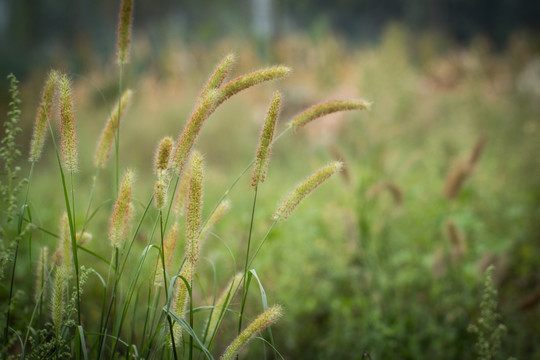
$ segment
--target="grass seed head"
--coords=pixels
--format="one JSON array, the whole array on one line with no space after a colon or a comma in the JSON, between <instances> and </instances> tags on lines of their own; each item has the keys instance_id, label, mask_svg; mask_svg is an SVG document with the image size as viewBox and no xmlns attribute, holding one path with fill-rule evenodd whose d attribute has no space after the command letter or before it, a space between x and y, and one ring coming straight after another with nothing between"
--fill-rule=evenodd
<instances>
[{"instance_id":1,"label":"grass seed head","mask_svg":"<svg viewBox=\"0 0 540 360\"><path fill-rule=\"evenodd\" d=\"M30 162L36 162L40 158L45 141L48 123L52 116L52 109L59 76L58 72L54 70L51 70L48 75L42 94L42 99L37 111L32 137L29 158Z\"/></svg>"},{"instance_id":2,"label":"grass seed head","mask_svg":"<svg viewBox=\"0 0 540 360\"><path fill-rule=\"evenodd\" d=\"M65 169L72 172L77 171L78 161L77 136L75 129L74 115L71 84L66 74L63 74L59 79L60 109L61 131L61 137L62 153Z\"/></svg>"},{"instance_id":3,"label":"grass seed head","mask_svg":"<svg viewBox=\"0 0 540 360\"><path fill-rule=\"evenodd\" d=\"M197 105L189 120L186 124L183 131L176 144L174 151L171 156L170 164L173 170L179 175L181 175L184 169L185 164L194 145L204 122L212 112L218 94L216 90L211 90Z\"/></svg>"},{"instance_id":4,"label":"grass seed head","mask_svg":"<svg viewBox=\"0 0 540 360\"><path fill-rule=\"evenodd\" d=\"M130 53L131 37L132 20L133 6L133 0L122 0L121 4L121 8L119 14L118 31L117 54L117 62L120 66L120 64L124 64L129 62Z\"/></svg>"},{"instance_id":5,"label":"grass seed head","mask_svg":"<svg viewBox=\"0 0 540 360\"><path fill-rule=\"evenodd\" d=\"M274 137L276 124L278 119L281 101L281 95L279 91L276 91L273 96L270 106L267 113L264 125L259 138L259 142L257 150L254 168L252 176L252 185L255 189L258 185L258 184L264 182L270 156L272 142Z\"/></svg>"},{"instance_id":6,"label":"grass seed head","mask_svg":"<svg viewBox=\"0 0 540 360\"><path fill-rule=\"evenodd\" d=\"M337 172L343 169L344 165L343 162L335 161L317 171L301 183L283 200L276 210L272 218L277 221L286 219L303 199L307 196L320 185Z\"/></svg>"},{"instance_id":7,"label":"grass seed head","mask_svg":"<svg viewBox=\"0 0 540 360\"><path fill-rule=\"evenodd\" d=\"M119 124L131 101L133 94L132 90L129 89L124 92L119 100L115 105L109 116L109 117L101 133L94 158L94 164L96 167L105 168L109 158L112 146Z\"/></svg>"},{"instance_id":8,"label":"grass seed head","mask_svg":"<svg viewBox=\"0 0 540 360\"><path fill-rule=\"evenodd\" d=\"M117 248L121 247L128 234L128 227L132 212L131 195L132 197L132 186L134 179L134 175L131 170L127 170L123 178L118 196L116 201L111 219L109 234L109 239L113 247Z\"/></svg>"},{"instance_id":9,"label":"grass seed head","mask_svg":"<svg viewBox=\"0 0 540 360\"><path fill-rule=\"evenodd\" d=\"M243 331L237 337L227 348L224 353L220 358L220 360L232 360L248 343L254 336L274 323L282 316L282 309L280 305L275 305L261 314Z\"/></svg>"},{"instance_id":10,"label":"grass seed head","mask_svg":"<svg viewBox=\"0 0 540 360\"><path fill-rule=\"evenodd\" d=\"M190 179L189 184L187 210L186 223L186 255L187 261L195 264L198 262L200 241L199 236L201 222L202 202L203 161L202 156L199 152L193 152L191 162Z\"/></svg>"},{"instance_id":11,"label":"grass seed head","mask_svg":"<svg viewBox=\"0 0 540 360\"><path fill-rule=\"evenodd\" d=\"M53 290L51 298L51 315L57 338L59 336L63 323L63 312L65 308L66 304L66 300L67 276L68 269L64 266L57 266L55 272L55 277L53 285Z\"/></svg>"},{"instance_id":12,"label":"grass seed head","mask_svg":"<svg viewBox=\"0 0 540 360\"><path fill-rule=\"evenodd\" d=\"M169 160L173 145L173 139L170 137L164 137L160 142L155 153L154 158L154 171L157 176L164 170L168 169Z\"/></svg>"},{"instance_id":13,"label":"grass seed head","mask_svg":"<svg viewBox=\"0 0 540 360\"><path fill-rule=\"evenodd\" d=\"M291 69L285 66L276 66L256 71L248 74L242 75L230 81L221 87L220 93L215 105L217 107L232 96L240 92L241 91L264 82L280 79L286 77L291 71Z\"/></svg>"},{"instance_id":14,"label":"grass seed head","mask_svg":"<svg viewBox=\"0 0 540 360\"><path fill-rule=\"evenodd\" d=\"M224 57L218 65L208 80L200 94L199 99L206 97L209 91L217 89L221 86L223 82L226 78L230 71L235 61L235 56L231 53Z\"/></svg>"},{"instance_id":15,"label":"grass seed head","mask_svg":"<svg viewBox=\"0 0 540 360\"><path fill-rule=\"evenodd\" d=\"M329 114L341 111L354 110L367 110L371 108L371 103L362 99L356 100L334 100L321 103L310 107L294 117L291 121L288 126L296 131L300 128L313 120Z\"/></svg>"}]
</instances>

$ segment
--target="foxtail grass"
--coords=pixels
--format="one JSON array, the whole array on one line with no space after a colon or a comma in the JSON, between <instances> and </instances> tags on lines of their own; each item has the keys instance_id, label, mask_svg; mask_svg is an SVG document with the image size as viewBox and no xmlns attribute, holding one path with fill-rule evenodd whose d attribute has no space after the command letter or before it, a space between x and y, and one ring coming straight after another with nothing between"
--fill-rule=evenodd
<instances>
[{"instance_id":1,"label":"foxtail grass","mask_svg":"<svg viewBox=\"0 0 540 360\"><path fill-rule=\"evenodd\" d=\"M268 309L257 317L250 325L239 334L227 348L219 360L232 360L249 342L258 333L267 328L278 320L282 315L282 310L281 306L277 305Z\"/></svg>"}]
</instances>

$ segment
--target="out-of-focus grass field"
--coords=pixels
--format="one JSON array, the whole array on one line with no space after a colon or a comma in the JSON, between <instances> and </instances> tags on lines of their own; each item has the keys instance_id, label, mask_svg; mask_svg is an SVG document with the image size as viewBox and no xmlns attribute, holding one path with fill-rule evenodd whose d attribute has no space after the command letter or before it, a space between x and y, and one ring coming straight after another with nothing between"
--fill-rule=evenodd
<instances>
[{"instance_id":1,"label":"out-of-focus grass field","mask_svg":"<svg viewBox=\"0 0 540 360\"><path fill-rule=\"evenodd\" d=\"M216 62L231 49L239 57L233 74L241 74L276 62L293 67L293 73L286 79L243 92L219 108L204 125L197 147L205 156L206 170L203 216L208 214L228 186L254 157L259 133L272 92L278 88L284 96L278 132L298 111L325 99L362 97L374 102L371 111L343 113L318 120L275 143L267 178L259 190L253 238L257 243L267 231L274 208L297 182L334 158L345 160L347 170L310 196L288 220L277 225L253 265L259 275L270 302L282 304L285 315L272 330L278 350L289 359L326 358L359 359L365 350L375 359L473 359L475 338L466 328L478 319L486 266L495 264L494 282L499 291L499 311L508 330L502 342L501 358L539 359L540 309L540 162L540 79L524 73L539 51L523 36L516 35L503 50L495 51L481 38L464 48L451 47L435 35L413 36L396 24L388 28L378 45L359 48L331 35L315 41L302 35L290 36L269 47L270 60L263 60L249 43L229 40L207 47L172 45L164 52L154 53L148 40L140 36L134 43L131 62L126 68L124 84L136 93L121 129L120 167L136 169L135 198L146 204L153 188L152 158L156 144L164 136L178 137L195 103L197 95ZM118 72L112 65L96 65L89 73L72 74L77 126L80 143L80 170L75 177L77 194L77 215L82 222L94 173L93 158L97 139L117 96ZM212 294L215 276L219 290L243 264L253 193L246 175L230 194L233 208L216 227L202 250L194 296L202 303ZM56 233L64 206L56 160L49 138L42 158L35 168L30 195L34 217L41 226ZM486 138L482 155L454 199L444 196L445 182L455 164L467 158L481 137ZM22 84L24 138L29 138L44 74L39 71ZM87 229L94 237L88 248L109 259L111 249L106 236L112 200L108 200ZM98 178L95 206L114 196L113 162ZM40 247L56 248L56 239L37 231L33 237L31 261L35 261ZM95 278L89 278L82 305L89 310L102 296ZM453 221L466 241L459 256L446 231L448 221ZM248 300L248 316L253 317L262 310L259 292L253 283ZM236 319L229 313L225 325L233 331L221 333L216 347L221 350L235 335ZM17 284L28 293L28 308L33 285L27 271L17 271ZM106 273L105 266L81 251L79 262ZM263 345L258 340L250 345L247 358L260 357ZM28 243L24 241L20 269L29 269ZM138 255L147 241L148 232L141 232L135 251ZM83 321L91 324L100 315L86 312ZM155 212L144 225L150 227ZM26 157L27 142L21 147Z\"/></svg>"}]
</instances>

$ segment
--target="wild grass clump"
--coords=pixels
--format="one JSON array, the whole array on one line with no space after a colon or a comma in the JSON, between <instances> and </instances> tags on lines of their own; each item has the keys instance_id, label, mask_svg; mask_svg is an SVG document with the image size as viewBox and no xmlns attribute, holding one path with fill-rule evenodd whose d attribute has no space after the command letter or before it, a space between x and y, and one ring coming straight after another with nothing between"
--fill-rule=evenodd
<instances>
[{"instance_id":1,"label":"wild grass clump","mask_svg":"<svg viewBox=\"0 0 540 360\"><path fill-rule=\"evenodd\" d=\"M221 353L221 359L233 359L259 334L269 329L262 346L279 358L270 328L286 311L279 305L269 306L261 280L253 267L255 259L277 222L286 219L306 196L344 166L342 162L335 162L319 170L295 189L278 208L266 236L259 241L255 252L250 248L255 236L258 191L265 180L272 146L292 128L298 129L312 119L343 110L367 109L366 102L353 100L339 101L313 108L276 137L282 95L276 90L271 100L254 158L236 178L204 218L205 171L204 156L196 150L198 138L205 123L227 99L251 87L283 78L292 71L286 66L275 66L242 75L226 82L236 58L230 53L218 64L201 91L194 108L176 142L168 135L160 141L154 156L153 172L137 169L137 177L155 179L154 186L143 200L134 190L135 170L125 169L120 159L120 128L129 126L128 104L138 101L131 90L123 90L122 72L129 60L133 1L122 0L118 32L117 62L120 66L118 102L112 109L99 138L94 158L94 175L90 188L77 187L77 177L81 176L81 165L88 161L88 153L79 151L79 141L93 141L89 135L79 137L76 131L78 121L73 92L73 82L68 74L52 70L45 80L41 102L38 107L29 153L31 168L27 179L21 179L21 169L17 164L20 154L16 139L20 114L16 79L11 77L12 103L0 154L4 163L2 193L5 203L2 224L2 272L10 263L8 303L2 318L2 359L24 354L30 358L97 358L214 358ZM220 220L228 214L231 204L228 195L253 165L252 179L253 205L248 212L250 220L246 235L245 254L229 249L232 260L244 260L243 270L231 268L232 280L224 287L215 283L214 296L207 293L206 279L199 271L202 261L202 246ZM35 164L45 157L54 157L57 163L58 183L49 190L64 201L60 209L32 199L31 190L47 174L33 173ZM25 270L26 264L33 274L32 307L15 309L18 288L25 289L14 280ZM264 305L253 314L252 306L248 307L250 287L255 280ZM57 247L51 256L45 242L32 242L32 236L54 238ZM61 219L57 228L51 227L32 214L45 214ZM21 243L24 241L30 260L19 266ZM47 136L52 144L52 153L43 151ZM108 163L114 148L115 163ZM21 197L21 190L26 183L26 197ZM237 324L237 331L232 330L231 319ZM32 251L40 252L38 258L32 258ZM95 246L87 246L91 237ZM17 309L17 322L12 318ZM113 181L106 180L113 173Z\"/></svg>"}]
</instances>

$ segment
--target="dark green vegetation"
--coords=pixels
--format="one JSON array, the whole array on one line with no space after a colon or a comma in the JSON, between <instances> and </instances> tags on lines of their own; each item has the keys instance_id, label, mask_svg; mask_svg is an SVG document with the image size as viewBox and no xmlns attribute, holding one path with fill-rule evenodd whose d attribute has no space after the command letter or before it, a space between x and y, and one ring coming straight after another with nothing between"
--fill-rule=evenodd
<instances>
[{"instance_id":1,"label":"dark green vegetation","mask_svg":"<svg viewBox=\"0 0 540 360\"><path fill-rule=\"evenodd\" d=\"M346 113L319 120L283 138L274 147L266 181L259 190L252 237L257 244L266 235L276 204L298 180L334 159L344 160L347 169L308 198L288 220L275 226L253 266L271 304L282 304L285 316L271 329L277 350L286 358L359 359L366 350L373 359L434 359L487 358L491 352L475 352L493 333L497 358L538 359L540 235L539 92L525 70L539 50L517 36L502 55L493 54L481 41L467 49L440 54L437 39L428 35L412 41L404 28L394 27L387 30L379 46L353 51L332 37L313 44L301 37L291 37L277 44L273 50L279 62L290 65L295 70L287 80L243 93L220 107L204 127L197 148L205 155L206 171L203 218L207 217L229 185L253 158L257 137L273 89L283 89L283 105L278 133L293 116L307 106L329 98L364 97L375 103L369 113ZM212 55L196 47L171 47L167 53L153 55L144 39L136 43L131 64L127 66L123 85L136 91L122 127L120 166L138 169L134 195L138 218L142 215L153 187L152 157L155 145L165 135L177 136L189 116L202 83L223 49L238 48L239 62L234 72L241 74L257 68L260 63L251 47L245 44L219 44ZM19 243L9 326L10 354L22 352L16 335L49 345L53 328L45 324L52 318L47 303L28 329L34 308L34 271L40 247L57 248L58 221L66 205L52 145L49 138L43 155L33 172L29 198L32 220L24 205L24 185L11 203L11 191L3 191L2 216L4 254L11 254ZM230 194L233 205L203 247L193 296L198 307L211 304L233 274L242 269L254 195L247 175ZM78 221L83 222L94 173L93 157L99 133L118 94L116 69L111 66L73 77L77 130L80 135L80 166L74 177ZM10 188L14 189L29 168L25 160L30 133L44 73L22 85L23 112L17 125L12 119L19 116L15 109L5 123L10 133L19 125L23 130L14 141L7 135L4 148L17 144L23 155L10 162L14 150L2 158L2 184L8 184L16 166L22 166ZM107 236L109 218L115 197L115 170L112 164L100 173L93 208L98 210L87 228L94 238L84 247L109 261L114 255ZM143 329L149 301L148 291L157 257L155 250L145 265L121 333L121 341L137 343L154 334ZM81 312L83 330L96 327L102 314L103 286L96 274L81 270L82 295ZM127 271L133 274L159 215L153 208L135 242ZM213 350L217 356L237 333L237 313L227 313ZM75 312L65 338L56 348L69 354L80 353ZM253 278L245 312L250 320L262 311L261 290ZM108 264L90 253L79 251L79 262L96 270L107 281ZM0 290L3 314L6 314L12 264L8 255ZM262 341L253 341L244 358L273 357ZM467 329L485 317L492 320L482 336ZM204 307L194 313L197 334L204 332ZM494 264L493 281L497 296L483 274L489 264ZM117 303L124 305L130 278L126 277ZM144 70L141 64L156 55L157 61ZM165 343L166 325L155 335ZM179 241L177 262L182 261L183 242ZM184 333L187 344L180 356L188 356L189 336ZM122 342L117 347L122 356L129 352ZM239 296L233 299L234 310L239 312ZM150 310L159 317L161 304ZM74 311L74 301L65 311Z\"/></svg>"}]
</instances>

